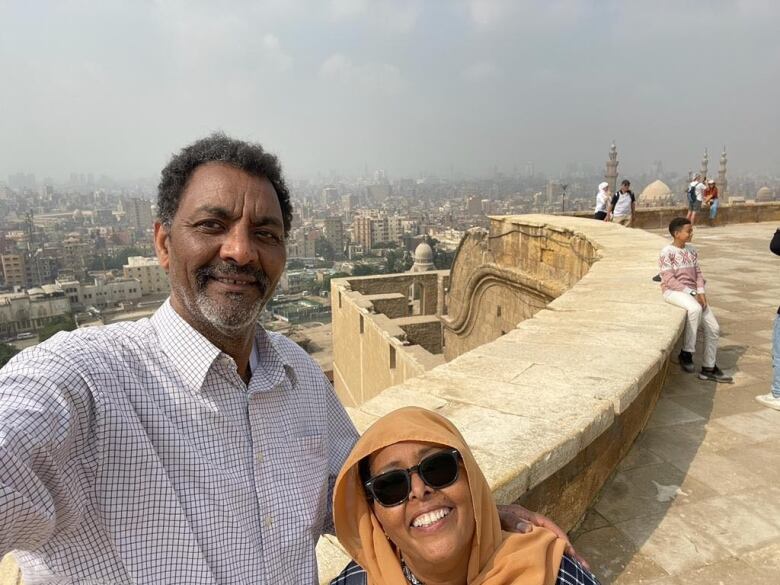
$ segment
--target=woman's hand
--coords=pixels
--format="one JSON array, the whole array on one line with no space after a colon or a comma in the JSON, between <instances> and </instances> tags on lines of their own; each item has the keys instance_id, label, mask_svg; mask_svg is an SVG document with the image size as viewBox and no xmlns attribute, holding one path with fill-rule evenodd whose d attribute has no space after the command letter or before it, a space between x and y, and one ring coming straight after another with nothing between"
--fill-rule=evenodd
<instances>
[{"instance_id":1,"label":"woman's hand","mask_svg":"<svg viewBox=\"0 0 780 585\"><path fill-rule=\"evenodd\" d=\"M502 529L508 532L525 533L530 532L532 526L536 526L548 529L558 537L566 542L565 554L573 558L590 571L590 567L586 560L577 554L566 533L556 524L550 519L545 516L529 510L521 506L516 505L502 505L498 506L498 511Z\"/></svg>"}]
</instances>

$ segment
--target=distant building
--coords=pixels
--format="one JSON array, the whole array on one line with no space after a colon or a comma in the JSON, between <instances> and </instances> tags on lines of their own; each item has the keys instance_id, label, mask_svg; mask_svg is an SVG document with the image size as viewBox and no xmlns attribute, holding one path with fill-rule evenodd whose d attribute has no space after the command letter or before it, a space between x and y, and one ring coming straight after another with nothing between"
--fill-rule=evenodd
<instances>
[{"instance_id":1,"label":"distant building","mask_svg":"<svg viewBox=\"0 0 780 585\"><path fill-rule=\"evenodd\" d=\"M143 230L152 229L154 220L152 212L152 202L144 199L133 198L123 201L123 207L127 223L133 228Z\"/></svg>"},{"instance_id":2,"label":"distant building","mask_svg":"<svg viewBox=\"0 0 780 585\"><path fill-rule=\"evenodd\" d=\"M410 272L424 272L434 270L435 268L433 261L433 251L430 245L425 242L421 242L417 247L414 254L414 263L409 271Z\"/></svg>"},{"instance_id":3,"label":"distant building","mask_svg":"<svg viewBox=\"0 0 780 585\"><path fill-rule=\"evenodd\" d=\"M770 202L776 200L775 194L768 186L764 186L757 190L755 201L758 202Z\"/></svg>"},{"instance_id":4,"label":"distant building","mask_svg":"<svg viewBox=\"0 0 780 585\"><path fill-rule=\"evenodd\" d=\"M324 237L330 244L333 249L334 253L337 257L341 257L343 255L344 245L344 225L341 217L329 217L324 220Z\"/></svg>"},{"instance_id":5,"label":"distant building","mask_svg":"<svg viewBox=\"0 0 780 585\"><path fill-rule=\"evenodd\" d=\"M325 187L321 193L321 198L323 206L329 206L338 203L340 198L339 192L337 188L333 187Z\"/></svg>"},{"instance_id":6,"label":"distant building","mask_svg":"<svg viewBox=\"0 0 780 585\"><path fill-rule=\"evenodd\" d=\"M545 204L549 206L560 206L563 198L563 185L558 181L550 179L547 183L546 188L546 199Z\"/></svg>"},{"instance_id":7,"label":"distant building","mask_svg":"<svg viewBox=\"0 0 780 585\"><path fill-rule=\"evenodd\" d=\"M608 157L608 161L606 163L606 171L604 177L605 180L609 185L610 190L613 194L617 189L617 179L618 173L617 169L619 164L617 149L614 140L611 145Z\"/></svg>"},{"instance_id":8,"label":"distant building","mask_svg":"<svg viewBox=\"0 0 780 585\"><path fill-rule=\"evenodd\" d=\"M376 243L390 241L389 225L388 218L383 215L362 215L354 218L352 229L355 242L361 244L365 250L370 250Z\"/></svg>"},{"instance_id":9,"label":"distant building","mask_svg":"<svg viewBox=\"0 0 780 585\"><path fill-rule=\"evenodd\" d=\"M115 218L113 214L113 210L109 208L102 208L94 211L93 216L93 220L97 225L106 226L113 225L115 222Z\"/></svg>"},{"instance_id":10,"label":"distant building","mask_svg":"<svg viewBox=\"0 0 780 585\"><path fill-rule=\"evenodd\" d=\"M11 289L15 287L27 288L25 258L22 254L2 254L0 257L0 264L2 267L2 274L4 283L7 288Z\"/></svg>"},{"instance_id":11,"label":"distant building","mask_svg":"<svg viewBox=\"0 0 780 585\"><path fill-rule=\"evenodd\" d=\"M0 337L9 337L22 332L29 332L37 330L64 315L70 314L71 310L70 301L60 287L53 285L45 285L39 288L35 288L23 293L0 294Z\"/></svg>"},{"instance_id":12,"label":"distant building","mask_svg":"<svg viewBox=\"0 0 780 585\"><path fill-rule=\"evenodd\" d=\"M65 238L62 242L62 268L73 272L79 278L86 276L86 258L92 254L92 245L88 242L82 241L80 234L74 233Z\"/></svg>"},{"instance_id":13,"label":"distant building","mask_svg":"<svg viewBox=\"0 0 780 585\"><path fill-rule=\"evenodd\" d=\"M316 241L318 238L318 233L308 228L302 227L292 231L290 239L287 244L287 252L288 258L314 258L316 255Z\"/></svg>"},{"instance_id":14,"label":"distant building","mask_svg":"<svg viewBox=\"0 0 780 585\"><path fill-rule=\"evenodd\" d=\"M675 205L675 198L674 194L668 186L662 180L656 180L647 186L638 197L636 202L638 207L665 207Z\"/></svg>"},{"instance_id":15,"label":"distant building","mask_svg":"<svg viewBox=\"0 0 780 585\"><path fill-rule=\"evenodd\" d=\"M466 211L468 215L476 216L483 215L481 199L477 197L473 196L469 196L466 200Z\"/></svg>"},{"instance_id":16,"label":"distant building","mask_svg":"<svg viewBox=\"0 0 780 585\"><path fill-rule=\"evenodd\" d=\"M128 263L123 266L123 274L125 278L135 279L140 282L141 296L153 295L167 293L171 290L167 274L164 269L160 266L158 257L150 257L134 256L128 258Z\"/></svg>"},{"instance_id":17,"label":"distant building","mask_svg":"<svg viewBox=\"0 0 780 585\"><path fill-rule=\"evenodd\" d=\"M72 305L82 308L93 306L100 309L114 306L119 303L139 300L142 296L140 281L134 278L126 278L122 277L110 278L100 276L95 278L93 284L85 284L78 281L71 281L57 280L56 283L63 291Z\"/></svg>"}]
</instances>

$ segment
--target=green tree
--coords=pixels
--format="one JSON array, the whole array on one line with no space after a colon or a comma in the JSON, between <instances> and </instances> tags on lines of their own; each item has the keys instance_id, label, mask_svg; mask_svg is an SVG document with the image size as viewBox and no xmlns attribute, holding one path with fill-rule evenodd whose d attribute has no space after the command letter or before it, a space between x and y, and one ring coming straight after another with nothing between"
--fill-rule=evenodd
<instances>
[{"instance_id":1,"label":"green tree","mask_svg":"<svg viewBox=\"0 0 780 585\"><path fill-rule=\"evenodd\" d=\"M364 264L360 263L354 265L352 272L352 276L365 276L379 274L381 273L381 270L374 266L369 264Z\"/></svg>"},{"instance_id":2,"label":"green tree","mask_svg":"<svg viewBox=\"0 0 780 585\"><path fill-rule=\"evenodd\" d=\"M127 263L130 256L147 256L144 251L135 247L126 247L117 252L113 255L108 255L102 252L98 255L92 257L88 263L87 270L119 270Z\"/></svg>"},{"instance_id":3,"label":"green tree","mask_svg":"<svg viewBox=\"0 0 780 585\"><path fill-rule=\"evenodd\" d=\"M72 331L76 329L76 324L72 315L64 315L49 323L38 331L39 342L44 341L61 331Z\"/></svg>"},{"instance_id":4,"label":"green tree","mask_svg":"<svg viewBox=\"0 0 780 585\"><path fill-rule=\"evenodd\" d=\"M395 273L407 272L411 267L413 263L413 257L405 250L389 250L385 256L386 266L386 272L390 274Z\"/></svg>"},{"instance_id":5,"label":"green tree","mask_svg":"<svg viewBox=\"0 0 780 585\"><path fill-rule=\"evenodd\" d=\"M455 251L440 250L438 246L439 242L436 238L428 237L427 240L433 251L433 259L434 267L438 270L447 270L451 268L455 257Z\"/></svg>"},{"instance_id":6,"label":"green tree","mask_svg":"<svg viewBox=\"0 0 780 585\"><path fill-rule=\"evenodd\" d=\"M325 260L329 261L333 261L335 257L334 249L331 243L327 240L323 238L319 238L319 239L315 241L315 255L321 257Z\"/></svg>"},{"instance_id":7,"label":"green tree","mask_svg":"<svg viewBox=\"0 0 780 585\"><path fill-rule=\"evenodd\" d=\"M398 247L398 243L394 241L384 241L380 242L377 242L372 245L371 249L394 249Z\"/></svg>"},{"instance_id":8,"label":"green tree","mask_svg":"<svg viewBox=\"0 0 780 585\"><path fill-rule=\"evenodd\" d=\"M5 343L0 343L0 367L3 367L13 356L17 354L20 350L9 344Z\"/></svg>"}]
</instances>

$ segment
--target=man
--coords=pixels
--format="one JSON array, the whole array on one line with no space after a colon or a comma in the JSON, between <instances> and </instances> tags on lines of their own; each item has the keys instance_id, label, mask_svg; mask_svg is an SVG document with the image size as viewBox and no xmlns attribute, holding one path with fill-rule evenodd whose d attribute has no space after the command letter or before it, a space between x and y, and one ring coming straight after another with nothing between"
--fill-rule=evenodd
<instances>
[{"instance_id":1,"label":"man","mask_svg":"<svg viewBox=\"0 0 780 585\"><path fill-rule=\"evenodd\" d=\"M756 400L763 405L776 410L780 410L780 309L779 307L775 317L773 331L772 354L773 377L771 387L769 393L756 396ZM776 255L780 255L780 229L777 229L770 243L770 251Z\"/></svg>"},{"instance_id":2,"label":"man","mask_svg":"<svg viewBox=\"0 0 780 585\"><path fill-rule=\"evenodd\" d=\"M687 318L682 349L679 355L680 366L687 372L691 373L695 371L693 356L695 352L698 330L701 325L704 332L704 353L702 367L698 376L700 379L727 383L733 381L731 377L723 373L715 363L719 336L719 325L708 303L705 292L705 281L698 262L698 253L689 243L693 236L692 222L686 218L674 218L669 225L669 231L674 241L662 249L659 258L659 267L663 296L666 301L686 310Z\"/></svg>"},{"instance_id":3,"label":"man","mask_svg":"<svg viewBox=\"0 0 780 585\"><path fill-rule=\"evenodd\" d=\"M693 224L695 224L696 215L701 209L704 195L705 185L701 174L697 173L694 177L688 188L688 210L687 219Z\"/></svg>"},{"instance_id":4,"label":"man","mask_svg":"<svg viewBox=\"0 0 780 585\"><path fill-rule=\"evenodd\" d=\"M26 582L93 582L123 584L313 583L317 580L315 546L320 533L331 528L330 504L333 481L357 437L356 431L318 366L292 341L257 327L257 320L283 272L293 207L277 159L261 147L215 134L180 151L162 172L154 237L161 266L168 272L172 296L150 319L61 334L19 355L0 372L0 557L14 548ZM505 521L517 524L511 509Z\"/></svg>"},{"instance_id":5,"label":"man","mask_svg":"<svg viewBox=\"0 0 780 585\"><path fill-rule=\"evenodd\" d=\"M719 206L718 189L714 180L713 179L709 179L703 194L703 203L709 206L709 218L711 223L715 220Z\"/></svg>"},{"instance_id":6,"label":"man","mask_svg":"<svg viewBox=\"0 0 780 585\"><path fill-rule=\"evenodd\" d=\"M613 196L609 205L608 216L613 221L627 227L631 227L634 223L635 211L636 206L634 193L630 189L630 181L623 180L620 188Z\"/></svg>"}]
</instances>

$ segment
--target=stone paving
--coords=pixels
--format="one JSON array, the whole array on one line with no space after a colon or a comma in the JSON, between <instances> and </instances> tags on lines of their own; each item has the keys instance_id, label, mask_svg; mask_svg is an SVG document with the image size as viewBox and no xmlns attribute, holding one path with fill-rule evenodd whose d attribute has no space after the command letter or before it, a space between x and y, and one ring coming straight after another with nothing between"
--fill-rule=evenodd
<instances>
[{"instance_id":1,"label":"stone paving","mask_svg":"<svg viewBox=\"0 0 780 585\"><path fill-rule=\"evenodd\" d=\"M573 538L577 550L587 558L604 584L688 585L694 584L780 584L780 412L761 406L753 397L768 392L771 375L771 342L773 321L780 299L780 260L767 249L777 225L761 223L709 228L696 226L692 243L700 250L700 262L707 280L708 298L722 329L717 364L735 377L734 385L700 381L695 374L684 373L675 361L654 413L637 442L605 486ZM700 350L693 358L699 368ZM648 277L655 273L655 267L649 267Z\"/></svg>"}]
</instances>

